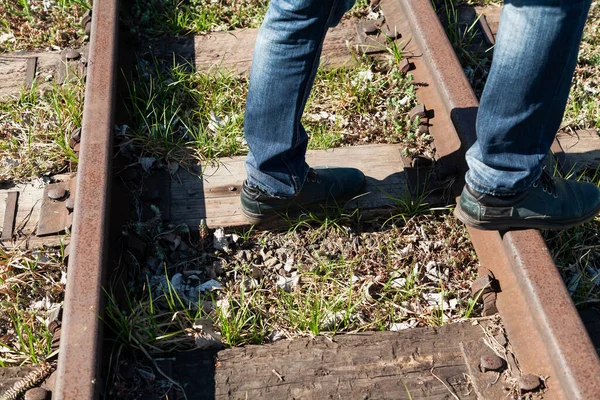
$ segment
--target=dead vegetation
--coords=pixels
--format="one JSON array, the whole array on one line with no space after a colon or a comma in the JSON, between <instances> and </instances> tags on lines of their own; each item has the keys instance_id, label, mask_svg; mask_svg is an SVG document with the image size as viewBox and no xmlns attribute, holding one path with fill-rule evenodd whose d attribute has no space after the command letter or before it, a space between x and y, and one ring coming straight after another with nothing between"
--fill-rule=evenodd
<instances>
[{"instance_id":1,"label":"dead vegetation","mask_svg":"<svg viewBox=\"0 0 600 400\"><path fill-rule=\"evenodd\" d=\"M53 335L50 328L51 323L59 321L66 280L66 265L62 248L57 249L43 249L32 251L8 250L4 249L0 250L0 360L0 366L12 366L38 364L51 358L57 350L52 343Z\"/></svg>"},{"instance_id":2,"label":"dead vegetation","mask_svg":"<svg viewBox=\"0 0 600 400\"><path fill-rule=\"evenodd\" d=\"M86 10L91 8L86 0L0 0L0 53L10 51L20 50L43 49L49 48L55 50L77 47L83 44L84 36L83 28L80 24L80 20Z\"/></svg>"}]
</instances>

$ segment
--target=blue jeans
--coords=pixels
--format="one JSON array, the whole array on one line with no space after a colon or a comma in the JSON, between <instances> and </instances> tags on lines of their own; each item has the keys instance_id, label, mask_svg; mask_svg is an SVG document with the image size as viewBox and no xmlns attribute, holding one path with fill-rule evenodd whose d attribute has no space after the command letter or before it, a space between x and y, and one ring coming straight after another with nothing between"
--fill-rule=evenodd
<instances>
[{"instance_id":1,"label":"blue jeans","mask_svg":"<svg viewBox=\"0 0 600 400\"><path fill-rule=\"evenodd\" d=\"M467 153L468 172L466 182L480 192L495 195L511 195L527 189L540 177L542 160L548 152L563 116L577 57L578 48L591 0L506 0L498 33L492 66L482 97L477 120L477 141ZM272 0L255 45L245 119L245 134L250 150L246 162L247 184L272 196L284 198L292 196L301 189L308 170L305 157L308 138L300 120L314 80L326 31L337 23L356 0Z\"/></svg>"},{"instance_id":2,"label":"blue jeans","mask_svg":"<svg viewBox=\"0 0 600 400\"><path fill-rule=\"evenodd\" d=\"M479 192L494 195L512 195L528 189L541 175L543 159L549 151L563 116L577 59L578 49L591 0L506 0L502 14L490 73L481 99L477 121L477 142L467 151L466 158L469 168L465 181Z\"/></svg>"},{"instance_id":3,"label":"blue jeans","mask_svg":"<svg viewBox=\"0 0 600 400\"><path fill-rule=\"evenodd\" d=\"M247 184L275 197L288 198L300 191L308 173L308 166L305 161L308 138L300 120L310 93L319 64L323 41L328 28L337 25L344 13L354 5L355 0L272 0L258 35L254 50L245 117L245 136L250 150L246 160Z\"/></svg>"}]
</instances>

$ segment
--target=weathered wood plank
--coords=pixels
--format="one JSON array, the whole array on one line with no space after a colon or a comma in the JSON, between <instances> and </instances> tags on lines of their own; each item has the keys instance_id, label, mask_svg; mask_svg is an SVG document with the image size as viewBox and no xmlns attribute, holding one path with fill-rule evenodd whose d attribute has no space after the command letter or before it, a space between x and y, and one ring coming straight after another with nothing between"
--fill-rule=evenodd
<instances>
[{"instance_id":1,"label":"weathered wood plank","mask_svg":"<svg viewBox=\"0 0 600 400\"><path fill-rule=\"evenodd\" d=\"M19 191L9 191L7 195L5 206L3 226L2 229L2 233L0 237L0 241L5 241L11 239L13 234L15 223L16 214L18 203L18 199Z\"/></svg>"},{"instance_id":2,"label":"weathered wood plank","mask_svg":"<svg viewBox=\"0 0 600 400\"><path fill-rule=\"evenodd\" d=\"M36 75L41 87L49 86L51 84L45 82L46 77L51 76L55 77L61 58L60 53L34 52L26 53L6 54L0 55L0 100L5 100L17 96L26 87L28 66L28 59L37 58Z\"/></svg>"},{"instance_id":3,"label":"weathered wood plank","mask_svg":"<svg viewBox=\"0 0 600 400\"><path fill-rule=\"evenodd\" d=\"M596 130L591 129L589 130L581 130L573 132L566 132L562 131L558 133L552 148L561 168L564 173L573 174L577 174L581 172L585 169L596 169L600 167L600 136Z\"/></svg>"},{"instance_id":4,"label":"weathered wood plank","mask_svg":"<svg viewBox=\"0 0 600 400\"><path fill-rule=\"evenodd\" d=\"M173 178L171 184L171 221L177 224L186 224L191 228L197 228L202 218L206 221L207 226L211 228L241 226L247 225L239 207L241 187L246 175L244 162L246 157L221 158L217 165L205 165L202 178L198 173L191 173L187 171L179 171ZM407 197L407 188L400 155L402 145L369 145L365 146L339 148L331 150L314 150L307 153L307 164L314 166L342 166L360 168L367 177L367 194L347 205L348 209L360 208L364 213L370 210L378 210L389 208L395 204L394 199Z\"/></svg>"},{"instance_id":5,"label":"weathered wood plank","mask_svg":"<svg viewBox=\"0 0 600 400\"><path fill-rule=\"evenodd\" d=\"M491 4L486 6L476 6L475 9L477 15L485 15L487 22L495 38L498 30L502 8L503 7Z\"/></svg>"},{"instance_id":6,"label":"weathered wood plank","mask_svg":"<svg viewBox=\"0 0 600 400\"><path fill-rule=\"evenodd\" d=\"M7 183L0 185L0 215L4 215L6 206L6 200L10 192L18 191L19 193L14 233L15 239L13 244L7 241L2 244L9 247L16 246L26 248L36 248L43 244L47 246L54 246L67 243L64 239L66 235L61 235L39 238L35 234L39 219L44 190L44 185L42 180L17 184ZM57 175L53 177L56 181L61 181L67 178L69 175Z\"/></svg>"},{"instance_id":7,"label":"weathered wood plank","mask_svg":"<svg viewBox=\"0 0 600 400\"><path fill-rule=\"evenodd\" d=\"M200 35L169 39L157 45L158 51L163 58L171 59L174 55L189 61L199 71L207 71L219 69L229 70L241 75L249 74L255 41L258 33L258 29L246 29L227 32L218 32L207 35ZM329 30L324 43L321 61L322 65L332 67L347 65L352 65L355 61L348 47L349 43L355 42L356 32L353 21L344 21L336 27Z\"/></svg>"},{"instance_id":8,"label":"weathered wood plank","mask_svg":"<svg viewBox=\"0 0 600 400\"><path fill-rule=\"evenodd\" d=\"M82 58L77 60L67 61L64 57L64 53L54 52L25 52L7 53L0 55L0 101L6 101L19 96L22 90L29 89L26 84L35 82L39 91L52 87L55 84L62 84L74 78L83 76L83 67L88 48L84 47L78 50L82 54ZM36 60L34 69L31 61Z\"/></svg>"},{"instance_id":9,"label":"weathered wood plank","mask_svg":"<svg viewBox=\"0 0 600 400\"><path fill-rule=\"evenodd\" d=\"M475 399L476 395L470 388L465 377L468 371L461 349L461 343L474 341L484 336L481 327L466 322L435 328L419 328L396 332L374 332L335 336L332 340L322 337L297 339L258 346L250 346L219 351L214 362L211 353L199 352L178 355L173 369L177 380L187 388L186 393L189 399L335 399L453 399L450 390L461 399Z\"/></svg>"}]
</instances>

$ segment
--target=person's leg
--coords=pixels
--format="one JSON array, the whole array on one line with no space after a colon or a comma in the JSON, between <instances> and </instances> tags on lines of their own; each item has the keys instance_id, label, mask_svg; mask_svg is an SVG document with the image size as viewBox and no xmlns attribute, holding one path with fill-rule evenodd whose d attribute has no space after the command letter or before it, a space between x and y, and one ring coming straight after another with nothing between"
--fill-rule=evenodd
<instances>
[{"instance_id":1,"label":"person's leg","mask_svg":"<svg viewBox=\"0 0 600 400\"><path fill-rule=\"evenodd\" d=\"M469 167L466 177L466 184L456 211L457 217L467 224L485 229L536 228L564 228L584 222L597 214L600 208L600 191L592 184L573 182L551 177L547 172L542 173L542 161L548 152L562 119L567 101L583 29L591 0L505 0L490 74L482 96L477 122L477 141L468 151L466 156Z\"/></svg>"},{"instance_id":2,"label":"person's leg","mask_svg":"<svg viewBox=\"0 0 600 400\"><path fill-rule=\"evenodd\" d=\"M506 0L502 14L490 73L482 96L477 119L477 142L467 151L468 172L466 176L467 183L479 192L494 195L512 195L526 190L540 177L542 160L548 152L563 116L577 59L578 49L591 0Z\"/></svg>"},{"instance_id":3,"label":"person's leg","mask_svg":"<svg viewBox=\"0 0 600 400\"><path fill-rule=\"evenodd\" d=\"M343 206L344 202L360 193L365 184L365 177L359 170L352 168L309 168L305 161L308 137L300 121L318 69L323 41L328 28L337 24L345 12L353 6L355 0L272 0L256 41L247 100L245 120L245 134L250 151L246 160L247 179L244 183L241 195L242 212L249 221L255 224L267 222L273 218L312 206Z\"/></svg>"},{"instance_id":4,"label":"person's leg","mask_svg":"<svg viewBox=\"0 0 600 400\"><path fill-rule=\"evenodd\" d=\"M245 136L250 150L246 162L248 186L259 189L270 196L285 198L295 195L303 185L309 169L305 161L308 137L300 121L318 68L323 41L328 28L337 24L345 12L353 6L354 0L272 0L258 35L254 51L245 116Z\"/></svg>"}]
</instances>

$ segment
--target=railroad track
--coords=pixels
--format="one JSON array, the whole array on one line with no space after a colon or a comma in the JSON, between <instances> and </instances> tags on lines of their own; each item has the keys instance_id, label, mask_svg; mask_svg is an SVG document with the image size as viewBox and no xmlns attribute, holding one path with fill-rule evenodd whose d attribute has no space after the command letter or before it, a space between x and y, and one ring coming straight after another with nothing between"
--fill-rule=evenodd
<instances>
[{"instance_id":1,"label":"railroad track","mask_svg":"<svg viewBox=\"0 0 600 400\"><path fill-rule=\"evenodd\" d=\"M109 261L108 239L112 178L113 132L118 72L119 16L117 0L101 0L94 3L86 90L72 233L59 357L54 399L93 399L99 396L101 382L102 338L103 289ZM480 277L492 276L499 283L500 292L486 294L490 307L496 306L522 370L548 377L544 399L594 399L600 392L600 363L596 351L559 274L539 231L488 232L469 229L470 236L480 261ZM436 172L446 176L461 176L465 171L464 152L475 140L475 120L478 103L429 0L383 0L381 4L387 23L395 25L405 44L404 53L408 58L416 82L425 83L417 91L418 100L436 115L429 120L429 132L433 135L437 153ZM452 188L454 197L459 194L460 181ZM418 169L412 164L406 164L404 170Z\"/></svg>"}]
</instances>

